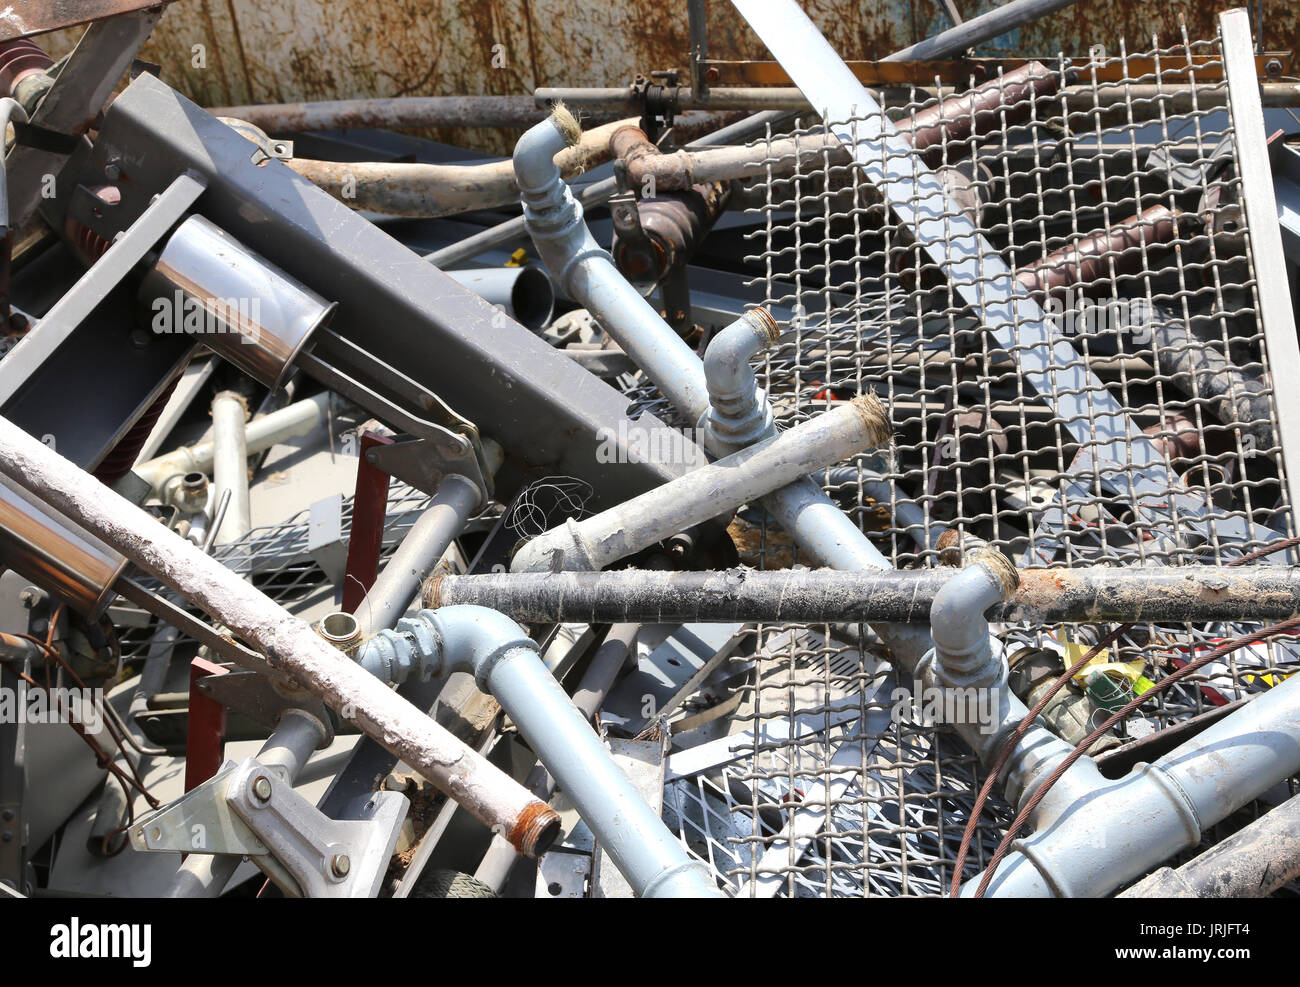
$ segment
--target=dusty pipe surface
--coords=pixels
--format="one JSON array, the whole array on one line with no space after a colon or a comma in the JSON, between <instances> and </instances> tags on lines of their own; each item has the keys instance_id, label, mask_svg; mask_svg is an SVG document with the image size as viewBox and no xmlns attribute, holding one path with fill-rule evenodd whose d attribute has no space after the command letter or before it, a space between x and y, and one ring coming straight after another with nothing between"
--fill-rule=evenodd
<instances>
[{"instance_id":1,"label":"dusty pipe surface","mask_svg":"<svg viewBox=\"0 0 1300 987\"><path fill-rule=\"evenodd\" d=\"M611 627L605 640L597 651L572 696L573 703L589 722L598 713L623 668L627 666L629 654L635 644L639 624L622 624ZM500 892L511 872L520 859L512 847L500 837L495 837L475 871L474 877ZM525 781L526 788L548 801L555 789L555 780L545 766L537 763Z\"/></svg>"},{"instance_id":2,"label":"dusty pipe surface","mask_svg":"<svg viewBox=\"0 0 1300 987\"><path fill-rule=\"evenodd\" d=\"M739 450L774 433L775 429L771 404L758 384L750 362L763 349L775 345L780 335L778 325L765 308L759 308L749 312L717 334L709 344L703 362L711 409L702 417L700 425L707 437L706 444L714 454Z\"/></svg>"},{"instance_id":3,"label":"dusty pipe surface","mask_svg":"<svg viewBox=\"0 0 1300 987\"><path fill-rule=\"evenodd\" d=\"M709 406L704 373L698 357L618 271L611 257L589 232L582 209L563 180L555 159L583 138L577 121L564 107L557 107L553 115L524 134L514 149L513 166L523 202L526 227L555 282L572 297L581 301L611 336L679 411L694 422Z\"/></svg>"},{"instance_id":4,"label":"dusty pipe surface","mask_svg":"<svg viewBox=\"0 0 1300 987\"><path fill-rule=\"evenodd\" d=\"M363 644L357 656L360 665L386 680L400 682L410 676L436 677L455 671L472 672L480 689L497 699L574 805L639 897L722 897L707 866L691 859L682 844L649 807L617 765L585 717L543 664L535 643L509 618L483 607L458 607L424 611L400 622L396 631L382 631Z\"/></svg>"},{"instance_id":5,"label":"dusty pipe surface","mask_svg":"<svg viewBox=\"0 0 1300 987\"><path fill-rule=\"evenodd\" d=\"M332 162L295 158L285 164L351 208L395 216L413 218L433 218L473 210L494 208L517 203L520 193L510 159L470 165L425 164L421 163ZM565 178L573 177L609 159L608 147L611 136L619 128L634 124L636 120L622 120L596 127L582 134L579 141L556 156L555 162ZM686 132L703 127L703 120L688 120ZM534 121L547 115L538 111Z\"/></svg>"},{"instance_id":6,"label":"dusty pipe surface","mask_svg":"<svg viewBox=\"0 0 1300 987\"><path fill-rule=\"evenodd\" d=\"M783 433L700 468L611 509L581 521L570 521L531 540L513 557L511 569L516 572L574 570L598 570L688 528L731 511L737 507L857 453L886 444L890 432L883 406L873 394L866 394L842 406L808 420Z\"/></svg>"},{"instance_id":7,"label":"dusty pipe surface","mask_svg":"<svg viewBox=\"0 0 1300 987\"><path fill-rule=\"evenodd\" d=\"M524 217L518 216L483 230L425 255L425 259L439 268L461 263L527 234ZM729 125L691 142L689 146L695 147L726 144L749 139L769 125L779 125L786 117L780 112L756 114ZM618 181L612 177L587 185L575 195L584 208L593 208L606 202L618 192ZM694 114L687 114L675 123L675 129L681 133L683 125L693 118Z\"/></svg>"},{"instance_id":8,"label":"dusty pipe surface","mask_svg":"<svg viewBox=\"0 0 1300 987\"><path fill-rule=\"evenodd\" d=\"M530 95L475 95L471 96L405 97L246 105L208 108L217 117L232 117L249 122L268 132L302 132L359 128L392 130L447 127L527 127L545 117L547 111L538 109Z\"/></svg>"},{"instance_id":9,"label":"dusty pipe surface","mask_svg":"<svg viewBox=\"0 0 1300 987\"><path fill-rule=\"evenodd\" d=\"M560 177L552 159L562 148L578 139L579 127L572 115L558 106L552 118L528 131L516 146L514 161L524 203L526 226L556 282L590 310L609 334L687 420L698 421L711 408L707 380L701 360L615 268L610 257L595 240L583 220L583 210ZM890 568L889 562L815 483L803 477L764 498L764 506L818 562L839 568ZM916 661L928 646L928 637L893 642ZM727 454L726 448L710 448L711 455Z\"/></svg>"},{"instance_id":10,"label":"dusty pipe surface","mask_svg":"<svg viewBox=\"0 0 1300 987\"><path fill-rule=\"evenodd\" d=\"M207 111L218 117L229 117L250 123L269 133L300 132L354 128L398 130L452 127L487 127L526 128L546 118L551 110L539 107L530 95L479 96L407 97L248 105L211 108ZM675 126L688 133L715 126L721 114L694 112L679 117ZM597 112L605 120L636 111L633 105L614 112Z\"/></svg>"},{"instance_id":11,"label":"dusty pipe surface","mask_svg":"<svg viewBox=\"0 0 1300 987\"><path fill-rule=\"evenodd\" d=\"M230 492L229 504L215 538L215 544L225 544L238 540L251 530L251 513L249 483L248 454L245 429L248 416L247 404L242 395L231 391L223 391L214 396L212 406L214 458L213 469L213 504L220 504L226 490Z\"/></svg>"},{"instance_id":12,"label":"dusty pipe surface","mask_svg":"<svg viewBox=\"0 0 1300 987\"><path fill-rule=\"evenodd\" d=\"M443 478L433 499L413 525L381 572L355 612L360 634L367 636L375 631L391 627L405 614L420 592L421 585L464 526L472 511L479 506L481 495L476 485L466 478L453 474Z\"/></svg>"},{"instance_id":13,"label":"dusty pipe surface","mask_svg":"<svg viewBox=\"0 0 1300 987\"><path fill-rule=\"evenodd\" d=\"M265 654L273 666L348 719L491 828L502 833L522 852L534 856L555 839L560 818L523 788L419 710L331 647L305 622L295 618L242 579L7 420L0 417L0 472L86 529Z\"/></svg>"},{"instance_id":14,"label":"dusty pipe surface","mask_svg":"<svg viewBox=\"0 0 1300 987\"><path fill-rule=\"evenodd\" d=\"M471 603L495 608L524 623L551 622L854 622L927 623L936 594L954 576L951 569L907 570L755 570L738 568L711 572L677 572L621 569L608 572L510 573L436 576L425 585L425 606ZM985 616L992 620L1084 623L1129 622L1179 623L1230 620L1282 620L1300 614L1300 566L1190 566L1184 567L1043 569L1019 569L1019 588L1006 602L990 607Z\"/></svg>"},{"instance_id":15,"label":"dusty pipe surface","mask_svg":"<svg viewBox=\"0 0 1300 987\"><path fill-rule=\"evenodd\" d=\"M1267 812L1254 822L1177 869L1162 868L1120 894L1119 898L1255 898L1268 896L1300 875L1300 795Z\"/></svg>"}]
</instances>

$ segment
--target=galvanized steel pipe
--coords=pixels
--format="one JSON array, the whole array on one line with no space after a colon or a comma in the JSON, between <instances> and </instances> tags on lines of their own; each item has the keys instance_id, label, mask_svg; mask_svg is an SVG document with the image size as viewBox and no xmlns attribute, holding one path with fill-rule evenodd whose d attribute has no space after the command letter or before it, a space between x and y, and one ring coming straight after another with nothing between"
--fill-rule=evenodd
<instances>
[{"instance_id":1,"label":"galvanized steel pipe","mask_svg":"<svg viewBox=\"0 0 1300 987\"><path fill-rule=\"evenodd\" d=\"M443 478L435 495L408 532L354 613L362 636L393 626L407 611L420 592L421 584L432 571L473 512L481 503L482 495L476 484L462 476L452 474Z\"/></svg>"},{"instance_id":2,"label":"galvanized steel pipe","mask_svg":"<svg viewBox=\"0 0 1300 987\"><path fill-rule=\"evenodd\" d=\"M598 713L623 668L627 666L640 626L636 624L619 624L612 627L589 664L572 696L573 703L589 722ZM475 871L474 877L499 892L520 859L514 848L499 836L494 838ZM526 787L540 798L549 799L554 792L555 780L544 764L538 763L525 781Z\"/></svg>"},{"instance_id":3,"label":"galvanized steel pipe","mask_svg":"<svg viewBox=\"0 0 1300 987\"><path fill-rule=\"evenodd\" d=\"M1028 819L1034 835L1016 840L992 878L986 895L1000 897L1101 897L1145 873L1170 856L1199 843L1203 831L1300 769L1300 676L1292 676L1151 764L1141 764L1119 782L1103 778L1090 758L1080 758L1065 777L1050 790ZM982 874L962 885L962 896L973 896Z\"/></svg>"},{"instance_id":4,"label":"galvanized steel pipe","mask_svg":"<svg viewBox=\"0 0 1300 987\"><path fill-rule=\"evenodd\" d=\"M598 570L675 534L730 511L773 490L865 450L877 448L888 441L889 428L882 404L871 393L802 423L785 432L702 467L595 516L579 521L570 521L529 541L512 560L512 571Z\"/></svg>"},{"instance_id":5,"label":"galvanized steel pipe","mask_svg":"<svg viewBox=\"0 0 1300 987\"><path fill-rule=\"evenodd\" d=\"M765 392L759 387L750 362L756 354L776 343L780 334L777 323L764 308L751 311L716 335L709 343L703 359L703 365L711 407L701 419L700 426L707 437L706 445L717 455L726 450L734 452L775 433L774 416Z\"/></svg>"},{"instance_id":6,"label":"galvanized steel pipe","mask_svg":"<svg viewBox=\"0 0 1300 987\"><path fill-rule=\"evenodd\" d=\"M457 671L473 672L479 688L497 699L614 861L639 897L722 897L707 866L691 859L683 846L645 802L614 761L589 723L541 662L537 646L509 617L483 607L453 607L424 611L399 623L396 631L382 631L364 643L356 656L361 667L386 681L399 683L411 676L433 677Z\"/></svg>"},{"instance_id":7,"label":"galvanized steel pipe","mask_svg":"<svg viewBox=\"0 0 1300 987\"><path fill-rule=\"evenodd\" d=\"M213 503L219 505L226 491L230 492L229 504L215 537L215 544L226 544L240 539L251 530L251 515L248 458L245 428L248 416L247 402L242 395L231 391L222 391L214 396L211 406L213 425Z\"/></svg>"},{"instance_id":8,"label":"galvanized steel pipe","mask_svg":"<svg viewBox=\"0 0 1300 987\"><path fill-rule=\"evenodd\" d=\"M1119 898L1256 898L1270 895L1300 875L1300 795L1265 813L1255 821L1179 868L1162 868L1120 894Z\"/></svg>"},{"instance_id":9,"label":"galvanized steel pipe","mask_svg":"<svg viewBox=\"0 0 1300 987\"><path fill-rule=\"evenodd\" d=\"M551 323L554 307L555 293L549 277L543 269L530 267L499 267L444 271L448 276L484 299L502 309L506 314L533 332L540 332Z\"/></svg>"},{"instance_id":10,"label":"galvanized steel pipe","mask_svg":"<svg viewBox=\"0 0 1300 987\"><path fill-rule=\"evenodd\" d=\"M245 426L246 451L251 456L265 451L277 444L308 433L328 419L331 403L336 401L331 392L325 391L266 415L255 418ZM150 484L154 496L167 501L171 489L169 482L191 472L208 473L212 470L215 456L214 439L209 439L190 446L182 447L133 467L133 472Z\"/></svg>"},{"instance_id":11,"label":"galvanized steel pipe","mask_svg":"<svg viewBox=\"0 0 1300 987\"><path fill-rule=\"evenodd\" d=\"M609 253L596 242L584 220L583 210L563 180L554 158L581 139L581 130L570 112L559 106L551 117L527 131L516 145L512 162L523 202L526 227L556 283L572 297L581 301L606 331L659 388L668 400L691 421L696 421L709 407L703 369L697 356L617 270Z\"/></svg>"},{"instance_id":12,"label":"galvanized steel pipe","mask_svg":"<svg viewBox=\"0 0 1300 987\"><path fill-rule=\"evenodd\" d=\"M307 623L295 618L234 573L8 421L0 417L0 472L86 529L264 653L274 667L354 723L490 827L506 833L516 847L531 855L545 848L555 836L560 820L549 808L411 704L366 673L320 638Z\"/></svg>"}]
</instances>

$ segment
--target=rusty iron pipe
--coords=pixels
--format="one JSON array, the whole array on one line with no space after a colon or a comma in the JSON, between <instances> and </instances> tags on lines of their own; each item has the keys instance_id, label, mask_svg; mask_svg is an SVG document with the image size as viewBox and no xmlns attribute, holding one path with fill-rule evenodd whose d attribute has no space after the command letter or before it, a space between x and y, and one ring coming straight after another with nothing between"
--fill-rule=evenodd
<instances>
[{"instance_id":1,"label":"rusty iron pipe","mask_svg":"<svg viewBox=\"0 0 1300 987\"><path fill-rule=\"evenodd\" d=\"M310 102L276 103L208 108L214 116L239 118L271 133L356 129L399 130L450 127L528 127L545 118L549 111L537 107L532 97L527 95L477 95L473 96L396 97Z\"/></svg>"},{"instance_id":2,"label":"rusty iron pipe","mask_svg":"<svg viewBox=\"0 0 1300 987\"><path fill-rule=\"evenodd\" d=\"M351 208L407 218L433 218L472 210L496 208L517 203L520 194L510 159L471 165L454 165L415 163L334 162L295 158L285 163L292 169ZM620 121L585 131L579 142L556 155L556 164L567 179L607 160L610 136L629 121Z\"/></svg>"},{"instance_id":3,"label":"rusty iron pipe","mask_svg":"<svg viewBox=\"0 0 1300 987\"><path fill-rule=\"evenodd\" d=\"M492 607L523 623L580 622L706 622L833 623L854 622L927 623L934 597L952 577L952 570L799 570L757 571L740 568L713 572L672 572L626 569L602 572L504 573L465 576L437 574L425 584L425 607L470 604ZM1061 623L1141 622L1172 623L1232 620L1282 620L1300 614L1300 567L1265 565L1236 567L1194 565L1181 567L1133 568L1021 569L1017 593L985 614L991 620Z\"/></svg>"},{"instance_id":4,"label":"rusty iron pipe","mask_svg":"<svg viewBox=\"0 0 1300 987\"><path fill-rule=\"evenodd\" d=\"M558 833L560 820L552 810L402 697L382 684L322 639L307 623L294 617L240 577L7 420L0 417L0 473L93 534L265 654L272 666L342 715L493 829L504 834L520 852L533 856L545 849Z\"/></svg>"},{"instance_id":5,"label":"rusty iron pipe","mask_svg":"<svg viewBox=\"0 0 1300 987\"><path fill-rule=\"evenodd\" d=\"M1148 254L1154 248L1166 246L1178 237L1180 213L1164 205L1156 205L1108 229L1091 234L1053 252L1037 262L1026 265L1016 271L1016 280L1030 293L1041 297L1059 294L1076 287L1086 294L1092 284L1111 281L1111 263L1117 275L1135 275L1148 268Z\"/></svg>"},{"instance_id":6,"label":"rusty iron pipe","mask_svg":"<svg viewBox=\"0 0 1300 987\"><path fill-rule=\"evenodd\" d=\"M630 126L616 130L610 140L610 155L626 164L628 186L638 189L651 188L655 192L686 189L696 184L770 175L785 175L827 156L831 165L848 165L852 156L835 137L823 133L775 140L761 148L731 147L663 154L638 127ZM931 168L966 155L970 141L1027 119L1036 100L1057 92L1058 75L1039 62L1032 62L964 93L955 94L896 123L900 137L912 144Z\"/></svg>"}]
</instances>

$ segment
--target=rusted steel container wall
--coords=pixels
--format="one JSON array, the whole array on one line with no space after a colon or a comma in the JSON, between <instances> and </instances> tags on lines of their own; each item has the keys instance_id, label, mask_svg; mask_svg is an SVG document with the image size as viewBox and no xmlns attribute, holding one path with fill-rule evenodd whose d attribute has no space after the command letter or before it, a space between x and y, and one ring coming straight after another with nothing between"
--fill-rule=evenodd
<instances>
[{"instance_id":1,"label":"rusted steel container wall","mask_svg":"<svg viewBox=\"0 0 1300 987\"><path fill-rule=\"evenodd\" d=\"M162 64L165 79L204 106L412 95L519 94L540 86L610 86L627 84L636 72L685 66L688 38L685 0L254 0L178 0L164 16L142 56ZM1192 40L1214 37L1216 12L1236 3L1196 0L1083 0L1075 7L1018 30L981 49L980 54L1036 55L1079 54L1098 42L1115 52L1122 37L1132 49L1147 48L1154 33L1170 44L1180 38L1179 17L1184 17ZM938 0L806 0L804 8L846 58L878 58L950 26ZM710 57L723 59L769 59L769 55L726 0L710 0ZM1292 0L1265 0L1261 21L1263 46L1274 51L1300 48L1300 6ZM517 136L506 132L444 130L430 136L504 154ZM970 17L998 5L993 0L956 0L961 15ZM56 54L67 50L69 33L48 37Z\"/></svg>"}]
</instances>

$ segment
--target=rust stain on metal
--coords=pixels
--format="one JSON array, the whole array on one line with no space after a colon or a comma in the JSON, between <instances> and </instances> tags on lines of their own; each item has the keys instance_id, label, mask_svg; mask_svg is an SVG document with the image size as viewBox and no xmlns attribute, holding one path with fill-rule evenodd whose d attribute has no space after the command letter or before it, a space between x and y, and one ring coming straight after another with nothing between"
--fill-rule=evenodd
<instances>
[{"instance_id":1,"label":"rust stain on metal","mask_svg":"<svg viewBox=\"0 0 1300 987\"><path fill-rule=\"evenodd\" d=\"M560 823L560 817L544 803L536 800L525 806L507 837L508 842L524 855L534 858L546 850L558 834Z\"/></svg>"},{"instance_id":2,"label":"rust stain on metal","mask_svg":"<svg viewBox=\"0 0 1300 987\"><path fill-rule=\"evenodd\" d=\"M175 0L141 55L162 65L164 79L203 106L406 96L519 95L545 86L624 86L639 72L687 66L688 26L685 1L631 0L614 5L600 0L482 0L471 5L445 0L232 0ZM1129 50L1146 51L1155 34L1165 46L1182 41L1181 17L1191 40L1215 38L1217 7L1208 5L1082 0L1077 5L1019 29L978 50L977 55L1052 58L1058 53L1077 56L1100 43L1111 57L1119 55L1123 38ZM940 6L891 0L866 5L854 0L806 0L805 9L833 46L849 60L875 60L950 26ZM709 55L718 60L770 61L771 56L729 3L708 4ZM1268 52L1300 49L1300 6L1278 1L1265 4L1261 44ZM447 127L418 133L499 154L510 152L519 131ZM997 0L962 3L962 14L969 19L996 6ZM65 31L50 46L56 56L67 52L79 31ZM142 6L141 0L99 0L102 6ZM194 45L203 45L206 59L196 60Z\"/></svg>"},{"instance_id":3,"label":"rust stain on metal","mask_svg":"<svg viewBox=\"0 0 1300 987\"><path fill-rule=\"evenodd\" d=\"M89 23L104 18L172 3L176 0L17 0L17 2L0 2L0 42Z\"/></svg>"}]
</instances>

